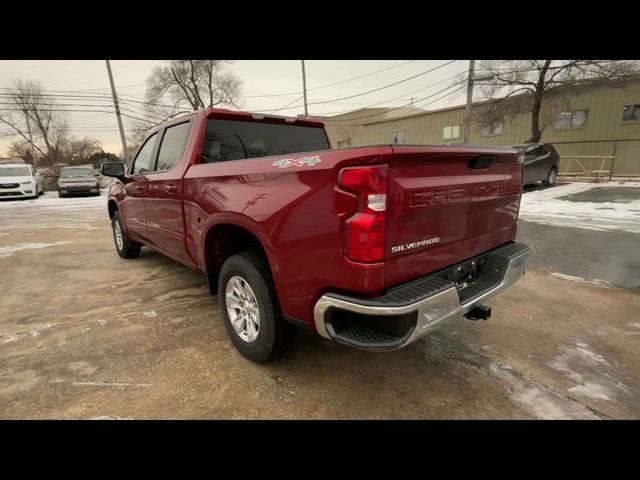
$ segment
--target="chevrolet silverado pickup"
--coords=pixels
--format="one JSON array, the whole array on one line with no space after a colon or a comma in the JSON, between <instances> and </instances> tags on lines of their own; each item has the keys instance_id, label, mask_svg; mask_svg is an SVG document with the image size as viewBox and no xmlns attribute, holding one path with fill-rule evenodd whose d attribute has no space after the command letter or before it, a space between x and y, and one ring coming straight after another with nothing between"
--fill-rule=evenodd
<instances>
[{"instance_id":1,"label":"chevrolet silverado pickup","mask_svg":"<svg viewBox=\"0 0 640 480\"><path fill-rule=\"evenodd\" d=\"M128 164L104 163L101 173L117 178L108 189L108 208L117 254L126 259L139 256L143 244L206 275L210 291L218 296L220 315L232 342L243 355L260 363L284 352L292 343L298 327L306 327L324 337L354 347L379 351L400 349L447 322L462 318L487 319L491 312L485 301L516 282L523 275L528 246L514 241L523 182L523 158L513 148L429 145L387 145L331 149L323 123L307 118L274 117L212 108L192 113L154 128Z\"/></svg>"}]
</instances>

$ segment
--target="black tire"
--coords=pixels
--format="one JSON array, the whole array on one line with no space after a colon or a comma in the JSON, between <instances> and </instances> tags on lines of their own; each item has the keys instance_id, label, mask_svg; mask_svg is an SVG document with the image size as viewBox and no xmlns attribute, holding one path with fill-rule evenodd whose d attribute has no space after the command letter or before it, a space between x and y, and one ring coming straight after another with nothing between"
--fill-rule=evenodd
<instances>
[{"instance_id":1,"label":"black tire","mask_svg":"<svg viewBox=\"0 0 640 480\"><path fill-rule=\"evenodd\" d=\"M542 182L546 186L552 186L556 183L557 175L557 171L555 167L551 167L548 173L546 179Z\"/></svg>"},{"instance_id":2,"label":"black tire","mask_svg":"<svg viewBox=\"0 0 640 480\"><path fill-rule=\"evenodd\" d=\"M263 363L282 355L289 349L295 339L298 328L283 319L271 277L265 265L266 260L256 252L244 252L228 258L222 266L218 284L218 300L220 308L220 313L229 336L237 349L246 357L254 362ZM250 342L242 338L232 325L227 309L226 285L233 276L241 276L252 290L258 305L259 317L259 327L256 339Z\"/></svg>"},{"instance_id":3,"label":"black tire","mask_svg":"<svg viewBox=\"0 0 640 480\"><path fill-rule=\"evenodd\" d=\"M139 256L141 249L141 245L128 239L125 234L123 226L120 217L119 212L115 210L112 220L112 229L116 250L119 256L126 259L134 258ZM120 228L121 238L120 246L116 235L117 228Z\"/></svg>"},{"instance_id":4,"label":"black tire","mask_svg":"<svg viewBox=\"0 0 640 480\"><path fill-rule=\"evenodd\" d=\"M58 191L58 196L59 198L63 198L65 196L59 192Z\"/></svg>"}]
</instances>

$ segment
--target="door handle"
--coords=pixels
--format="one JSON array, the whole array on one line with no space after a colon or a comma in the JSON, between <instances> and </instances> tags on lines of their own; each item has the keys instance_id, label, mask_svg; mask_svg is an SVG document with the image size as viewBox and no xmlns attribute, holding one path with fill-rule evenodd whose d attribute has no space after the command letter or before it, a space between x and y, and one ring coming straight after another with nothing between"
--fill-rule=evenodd
<instances>
[{"instance_id":1,"label":"door handle","mask_svg":"<svg viewBox=\"0 0 640 480\"><path fill-rule=\"evenodd\" d=\"M135 186L136 190L140 191L144 190L144 186L139 184L135 184L137 185Z\"/></svg>"},{"instance_id":2,"label":"door handle","mask_svg":"<svg viewBox=\"0 0 640 480\"><path fill-rule=\"evenodd\" d=\"M169 193L175 193L177 190L177 186L173 185L165 185L164 189Z\"/></svg>"}]
</instances>

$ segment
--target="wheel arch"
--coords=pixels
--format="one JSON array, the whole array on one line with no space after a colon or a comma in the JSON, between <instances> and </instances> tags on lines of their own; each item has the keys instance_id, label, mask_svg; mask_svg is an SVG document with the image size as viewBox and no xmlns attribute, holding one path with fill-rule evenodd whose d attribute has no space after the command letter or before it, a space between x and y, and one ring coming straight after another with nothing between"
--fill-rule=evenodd
<instances>
[{"instance_id":1,"label":"wheel arch","mask_svg":"<svg viewBox=\"0 0 640 480\"><path fill-rule=\"evenodd\" d=\"M209 289L212 294L217 294L218 286L218 278L224 261L231 256L246 251L255 251L263 258L268 272L275 286L274 270L277 271L277 266L264 240L257 234L246 226L231 222L222 222L210 226L204 235L203 250L204 270L208 279Z\"/></svg>"},{"instance_id":2,"label":"wheel arch","mask_svg":"<svg viewBox=\"0 0 640 480\"><path fill-rule=\"evenodd\" d=\"M118 211L118 206L116 201L112 198L110 198L107 204L108 208L108 212L110 220L112 220L115 212Z\"/></svg>"}]
</instances>

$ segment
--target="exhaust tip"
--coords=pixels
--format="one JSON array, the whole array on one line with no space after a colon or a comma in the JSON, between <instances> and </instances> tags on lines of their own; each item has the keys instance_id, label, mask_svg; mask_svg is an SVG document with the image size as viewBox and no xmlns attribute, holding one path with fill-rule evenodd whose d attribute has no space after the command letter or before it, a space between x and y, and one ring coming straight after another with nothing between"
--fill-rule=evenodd
<instances>
[{"instance_id":1,"label":"exhaust tip","mask_svg":"<svg viewBox=\"0 0 640 480\"><path fill-rule=\"evenodd\" d=\"M464 315L467 319L475 321L476 320L488 320L491 316L492 311L490 306L484 305L478 305Z\"/></svg>"}]
</instances>

